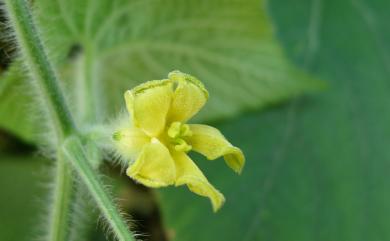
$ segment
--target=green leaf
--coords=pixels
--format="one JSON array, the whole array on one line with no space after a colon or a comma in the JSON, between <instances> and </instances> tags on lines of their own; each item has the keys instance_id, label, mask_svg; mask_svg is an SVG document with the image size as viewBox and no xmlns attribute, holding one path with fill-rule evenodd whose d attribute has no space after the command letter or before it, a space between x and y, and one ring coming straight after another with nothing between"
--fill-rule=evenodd
<instances>
[{"instance_id":1,"label":"green leaf","mask_svg":"<svg viewBox=\"0 0 390 241\"><path fill-rule=\"evenodd\" d=\"M26 78L22 69L22 65L18 62L11 66L9 70L3 74L0 79L0 127L11 132L25 141L30 142L36 139L36 127L38 123L35 113L36 113L37 109L34 104L33 99L33 94L30 87L26 82Z\"/></svg>"},{"instance_id":2,"label":"green leaf","mask_svg":"<svg viewBox=\"0 0 390 241\"><path fill-rule=\"evenodd\" d=\"M236 176L225 166L222 160L211 162L195 157L210 181L226 195L226 203L219 213L213 214L207 199L198 197L187 190L170 189L162 191L160 196L167 227L176 240L185 241L199 240L250 241L254 240L283 241L321 241L390 240L390 186L389 172L390 168L388 144L390 140L389 56L390 50L386 44L390 39L390 30L388 26L390 5L388 1L314 1L304 0L287 2L278 0L268 2L280 37L292 58L299 64L329 83L330 89L320 95L297 99L287 106L260 114L252 114L217 125L234 144L242 148L248 160L241 176Z\"/></svg>"},{"instance_id":3,"label":"green leaf","mask_svg":"<svg viewBox=\"0 0 390 241\"><path fill-rule=\"evenodd\" d=\"M42 0L37 2L43 10L39 15L42 19L43 28L51 30L48 40L53 39L51 46L62 46L66 43L80 44L82 48L93 52L97 65L101 67L95 76L101 76L112 92L111 98L118 100L110 106L115 108L122 105L122 92L144 81L164 78L170 70L177 69L193 74L203 80L213 95L205 114L209 119L237 113L241 109L256 107L285 98L311 88L314 83L302 73L295 69L287 62L274 38L267 17L261 9L258 0L246 0L246 4L236 0L215 1L186 1L172 0L168 1L152 0L78 1L60 1ZM67 31L61 28L53 29L51 19L62 13L62 25ZM231 89L235 89L235 93L231 94Z\"/></svg>"},{"instance_id":4,"label":"green leaf","mask_svg":"<svg viewBox=\"0 0 390 241\"><path fill-rule=\"evenodd\" d=\"M212 0L192 0L188 1L170 0L101 0L97 1L63 0L40 0L35 2L36 14L46 44L51 51L51 58L55 60L68 84L70 102L75 105L77 114L85 110L77 109L85 99L78 97L90 90L99 101L98 109L102 112L105 118L123 109L123 92L146 80L166 78L167 73L175 69L190 73L203 81L211 94L211 98L207 106L197 119L203 120L218 119L235 115L245 110L263 107L309 90L318 89L319 83L291 65L286 59L274 37L268 18L257 0ZM96 90L79 86L84 77L92 78L97 86ZM83 59L89 59L88 66L83 65Z\"/></svg>"},{"instance_id":5,"label":"green leaf","mask_svg":"<svg viewBox=\"0 0 390 241\"><path fill-rule=\"evenodd\" d=\"M10 240L27 241L35 239L39 236L39 228L45 227L44 212L43 205L47 200L43 197L46 190L42 184L48 172L44 170L42 159L33 158L29 156L17 156L19 157L8 156L0 153L0 187L1 191L0 206L0 225L1 229L0 236L0 240Z\"/></svg>"}]
</instances>

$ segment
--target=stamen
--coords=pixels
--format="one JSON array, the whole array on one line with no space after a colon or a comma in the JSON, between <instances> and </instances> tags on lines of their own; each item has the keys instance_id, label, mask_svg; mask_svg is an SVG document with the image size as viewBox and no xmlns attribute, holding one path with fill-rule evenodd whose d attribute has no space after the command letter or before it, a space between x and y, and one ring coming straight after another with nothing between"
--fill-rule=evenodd
<instances>
[{"instance_id":1,"label":"stamen","mask_svg":"<svg viewBox=\"0 0 390 241\"><path fill-rule=\"evenodd\" d=\"M191 132L190 128L188 124L183 124L180 129L180 136L184 137L188 137L192 136L192 130Z\"/></svg>"},{"instance_id":2,"label":"stamen","mask_svg":"<svg viewBox=\"0 0 390 241\"><path fill-rule=\"evenodd\" d=\"M182 122L173 122L168 129L167 133L168 137L170 137L172 145L174 146L175 150L180 151L187 152L191 150L192 146L188 144L187 143L184 139L186 137L190 137L192 134L189 125L181 123Z\"/></svg>"},{"instance_id":3,"label":"stamen","mask_svg":"<svg viewBox=\"0 0 390 241\"><path fill-rule=\"evenodd\" d=\"M174 147L176 151L180 151L187 152L191 150L192 148L192 146L187 144L183 139L177 139L176 142L177 143Z\"/></svg>"},{"instance_id":4,"label":"stamen","mask_svg":"<svg viewBox=\"0 0 390 241\"><path fill-rule=\"evenodd\" d=\"M168 131L168 136L172 138L176 138L179 137L181 130L181 125L183 125L179 122L173 122L169 128Z\"/></svg>"}]
</instances>

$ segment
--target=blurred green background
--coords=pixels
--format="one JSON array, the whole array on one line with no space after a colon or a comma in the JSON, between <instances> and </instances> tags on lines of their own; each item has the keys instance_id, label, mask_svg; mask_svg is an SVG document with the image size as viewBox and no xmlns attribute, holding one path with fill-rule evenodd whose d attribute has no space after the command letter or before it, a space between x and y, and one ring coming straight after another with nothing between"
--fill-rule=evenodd
<instances>
[{"instance_id":1,"label":"blurred green background","mask_svg":"<svg viewBox=\"0 0 390 241\"><path fill-rule=\"evenodd\" d=\"M87 56L94 60L92 66L81 71L90 71L102 84L101 122L107 121L123 109L122 92L146 80L164 78L169 71L176 69L193 74L204 82L210 93L210 101L194 122L203 122L218 127L232 143L240 147L246 155L247 163L241 176L234 175L221 160L210 162L197 155L193 156L210 181L226 196L227 201L220 211L214 215L207 199L196 196L183 187L149 190L134 184L109 162L102 168L125 210L133 215L136 228L145 240L210 241L248 241L255 240L278 241L390 241L390 152L387 145L390 140L390 44L390 2L385 0L303 0L293 1L271 0L266 2L254 0L130 0L65 1L37 0L32 2L41 33L50 51L50 55L61 75L69 98L77 114L77 91L80 61ZM45 230L49 196L52 161L40 156L39 112L35 106L25 72L15 57L13 40L8 37L6 27L0 24L1 36L0 64L0 241L40 240ZM105 240L101 227L92 222L89 240Z\"/></svg>"}]
</instances>

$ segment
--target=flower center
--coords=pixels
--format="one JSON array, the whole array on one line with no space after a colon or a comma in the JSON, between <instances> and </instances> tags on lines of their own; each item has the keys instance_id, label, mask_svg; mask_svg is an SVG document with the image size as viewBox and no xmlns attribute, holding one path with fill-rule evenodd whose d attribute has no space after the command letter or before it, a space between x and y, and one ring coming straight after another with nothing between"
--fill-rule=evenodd
<instances>
[{"instance_id":1,"label":"flower center","mask_svg":"<svg viewBox=\"0 0 390 241\"><path fill-rule=\"evenodd\" d=\"M185 140L186 137L188 137L192 136L192 133L189 127L189 125L181 123L182 122L173 122L168 129L167 132L170 142L174 147L175 150L178 151L189 152L192 148L192 146L188 144Z\"/></svg>"}]
</instances>

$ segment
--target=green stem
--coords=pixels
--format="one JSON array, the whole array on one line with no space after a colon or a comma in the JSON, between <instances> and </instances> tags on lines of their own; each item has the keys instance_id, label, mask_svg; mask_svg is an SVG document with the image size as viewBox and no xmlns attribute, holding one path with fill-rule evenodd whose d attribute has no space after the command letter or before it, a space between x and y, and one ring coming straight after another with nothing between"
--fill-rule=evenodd
<instances>
[{"instance_id":1,"label":"green stem","mask_svg":"<svg viewBox=\"0 0 390 241\"><path fill-rule=\"evenodd\" d=\"M38 88L37 96L43 98L39 101L45 106L48 113L49 122L55 129L57 144L67 143L64 149L67 161L71 162L93 197L115 233L120 240L126 241L130 241L134 240L126 224L122 219L117 209L105 191L102 184L85 156L83 147L77 138L71 137L69 141L65 141L72 135L78 135L74 122L61 91L58 79L53 67L48 58L43 44L40 39L28 6L29 0L5 0L5 6L19 46L26 65L31 75L37 84ZM57 182L53 216L53 225L52 229L49 233L55 237L50 241L57 241L66 236L63 232L67 232L68 223L66 210L68 210L67 204L71 196L67 190L62 194L63 188L70 190L69 186L68 164L64 162L60 158L57 167Z\"/></svg>"},{"instance_id":2,"label":"green stem","mask_svg":"<svg viewBox=\"0 0 390 241\"><path fill-rule=\"evenodd\" d=\"M94 228L94 223L98 218L95 212L95 208L94 204L90 202L90 196L86 195L89 191L83 182L76 182L75 189L75 198L72 206L75 211L71 215L71 217L69 241L82 241L87 240ZM102 159L101 154L95 143L91 140L87 139L84 144L84 149L87 158L94 171L98 171Z\"/></svg>"},{"instance_id":3,"label":"green stem","mask_svg":"<svg viewBox=\"0 0 390 241\"><path fill-rule=\"evenodd\" d=\"M23 0L7 0L5 1L9 16L10 22L12 25L22 54L24 58L25 64L28 68L29 72L36 83L38 88L37 96L42 98L40 101L44 106L48 116L49 122L55 130L56 139L57 143L61 143L64 138L75 131L75 126L69 110L67 106L59 85L56 74L53 67L48 59L45 49L39 37L32 17L28 8L28 2ZM58 157L55 183L53 195L53 204L50 216L51 220L47 239L53 241L68 241L68 235L69 217L72 189L72 178L69 164L64 161L60 153Z\"/></svg>"},{"instance_id":4,"label":"green stem","mask_svg":"<svg viewBox=\"0 0 390 241\"><path fill-rule=\"evenodd\" d=\"M55 129L58 140L62 139L66 136L70 134L76 129L72 119L64 98L60 89L59 82L53 67L48 59L45 49L40 39L28 7L28 1L22 0L5 0L6 7L8 11L10 21L14 29L19 46L27 67L30 73L38 85L39 91L43 99L43 103L46 107L51 123Z\"/></svg>"},{"instance_id":5,"label":"green stem","mask_svg":"<svg viewBox=\"0 0 390 241\"><path fill-rule=\"evenodd\" d=\"M112 200L106 192L101 181L93 170L87 158L80 141L77 137L72 137L67 139L64 143L63 150L64 154L71 162L75 170L77 170L81 178L93 197L97 205L110 225L119 240L124 241L132 241L134 240L128 228L128 226L123 220L116 206L112 201Z\"/></svg>"},{"instance_id":6,"label":"green stem","mask_svg":"<svg viewBox=\"0 0 390 241\"><path fill-rule=\"evenodd\" d=\"M50 223L50 227L47 239L53 241L69 241L68 237L69 215L71 207L72 195L72 186L73 182L72 173L69 165L63 157L63 153L58 153L57 158L57 164L55 180L55 184L53 196L53 211L51 212Z\"/></svg>"}]
</instances>

